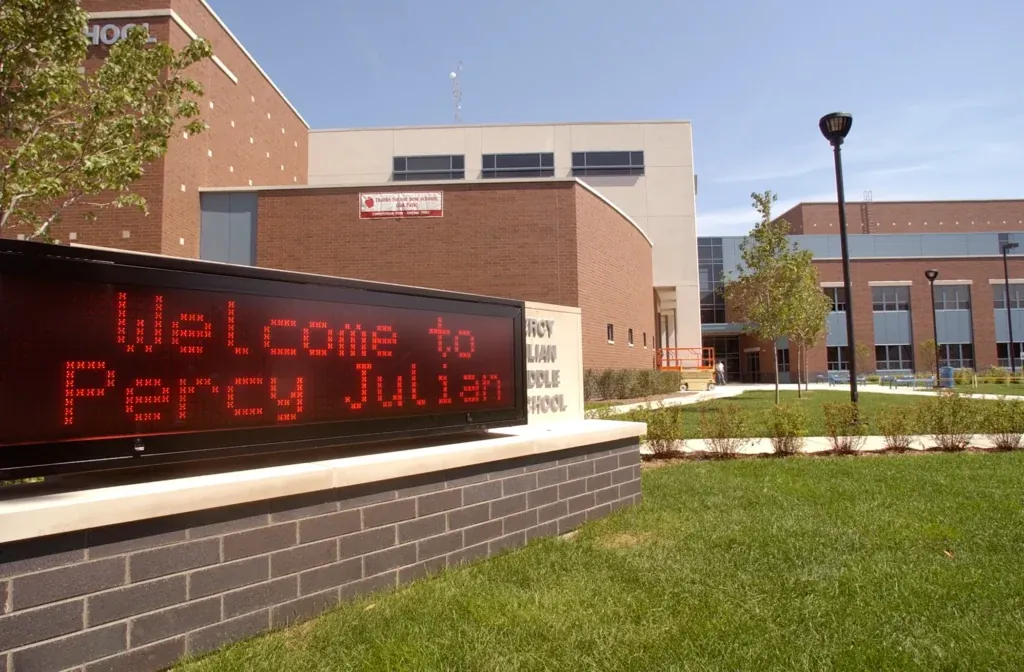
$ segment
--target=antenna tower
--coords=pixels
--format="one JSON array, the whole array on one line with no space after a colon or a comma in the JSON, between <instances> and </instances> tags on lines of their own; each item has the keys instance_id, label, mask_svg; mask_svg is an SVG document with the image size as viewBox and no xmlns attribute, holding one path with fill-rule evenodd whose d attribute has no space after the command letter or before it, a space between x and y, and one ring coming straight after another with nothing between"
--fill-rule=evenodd
<instances>
[{"instance_id":1,"label":"antenna tower","mask_svg":"<svg viewBox=\"0 0 1024 672\"><path fill-rule=\"evenodd\" d=\"M454 121L457 125L462 123L462 93L460 79L461 73L463 69L462 62L459 61L455 70L450 73L450 78L452 81L452 92L454 111Z\"/></svg>"}]
</instances>

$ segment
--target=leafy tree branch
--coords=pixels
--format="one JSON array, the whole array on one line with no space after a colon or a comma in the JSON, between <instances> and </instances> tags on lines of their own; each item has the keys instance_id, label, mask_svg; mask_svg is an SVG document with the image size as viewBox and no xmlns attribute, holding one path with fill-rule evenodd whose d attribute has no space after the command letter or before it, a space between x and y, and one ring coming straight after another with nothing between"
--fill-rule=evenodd
<instances>
[{"instance_id":1,"label":"leafy tree branch","mask_svg":"<svg viewBox=\"0 0 1024 672\"><path fill-rule=\"evenodd\" d=\"M0 0L0 183L0 232L18 228L30 239L48 240L53 223L72 205L91 205L100 208L133 206L145 209L145 200L130 188L144 174L147 165L165 155L169 137L180 129L194 135L205 130L196 98L202 95L200 84L185 75L186 69L213 54L208 41L195 40L179 51L164 43L148 44L146 29L138 25L111 48L103 64L92 73L83 70L88 53L87 28L88 15L75 0Z\"/></svg>"}]
</instances>

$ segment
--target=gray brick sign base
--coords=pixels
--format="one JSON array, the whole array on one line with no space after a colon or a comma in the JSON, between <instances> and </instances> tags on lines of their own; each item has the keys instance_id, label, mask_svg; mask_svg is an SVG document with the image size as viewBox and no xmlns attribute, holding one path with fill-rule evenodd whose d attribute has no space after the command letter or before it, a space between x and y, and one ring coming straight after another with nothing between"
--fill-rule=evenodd
<instances>
[{"instance_id":1,"label":"gray brick sign base","mask_svg":"<svg viewBox=\"0 0 1024 672\"><path fill-rule=\"evenodd\" d=\"M52 672L67 670L94 672L146 672L165 669L186 655L195 655L314 616L340 602L395 587L444 569L519 547L534 539L562 534L640 500L640 455L636 439L372 484L246 504L4 544L0 548L0 672Z\"/></svg>"}]
</instances>

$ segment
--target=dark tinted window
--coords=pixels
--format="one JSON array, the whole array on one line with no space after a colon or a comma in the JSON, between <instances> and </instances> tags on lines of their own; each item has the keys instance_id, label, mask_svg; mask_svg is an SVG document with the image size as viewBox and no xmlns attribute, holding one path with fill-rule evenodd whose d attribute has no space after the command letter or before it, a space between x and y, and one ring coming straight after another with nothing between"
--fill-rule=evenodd
<instances>
[{"instance_id":1,"label":"dark tinted window","mask_svg":"<svg viewBox=\"0 0 1024 672\"><path fill-rule=\"evenodd\" d=\"M393 180L400 181L420 180L425 181L459 179L465 179L464 156L460 155L436 155L434 156L420 156L394 157L393 166Z\"/></svg>"},{"instance_id":2,"label":"dark tinted window","mask_svg":"<svg viewBox=\"0 0 1024 672\"><path fill-rule=\"evenodd\" d=\"M552 177L554 174L552 153L515 153L513 154L487 154L482 156L482 178L501 178Z\"/></svg>"},{"instance_id":3,"label":"dark tinted window","mask_svg":"<svg viewBox=\"0 0 1024 672\"><path fill-rule=\"evenodd\" d=\"M644 151L595 151L593 152L573 152L572 157L572 170L574 176L625 175L639 176L644 174Z\"/></svg>"}]
</instances>

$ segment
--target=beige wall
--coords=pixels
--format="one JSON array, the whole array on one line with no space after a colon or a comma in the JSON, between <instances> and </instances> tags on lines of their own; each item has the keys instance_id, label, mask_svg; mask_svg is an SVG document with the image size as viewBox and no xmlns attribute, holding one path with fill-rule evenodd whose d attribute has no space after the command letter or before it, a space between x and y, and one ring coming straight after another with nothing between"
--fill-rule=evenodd
<instances>
[{"instance_id":1,"label":"beige wall","mask_svg":"<svg viewBox=\"0 0 1024 672\"><path fill-rule=\"evenodd\" d=\"M571 154L575 151L645 151L645 175L638 177L589 177L584 180L618 206L638 224L653 241L654 285L672 296L676 319L673 340L681 347L698 347L701 341L697 271L694 177L692 149L692 130L689 122L655 122L645 123L550 124L497 126L464 126L311 131L309 143L309 183L313 185L349 185L389 181L394 156L464 154L467 179L479 179L483 153L554 152L556 177L571 177Z\"/></svg>"}]
</instances>

